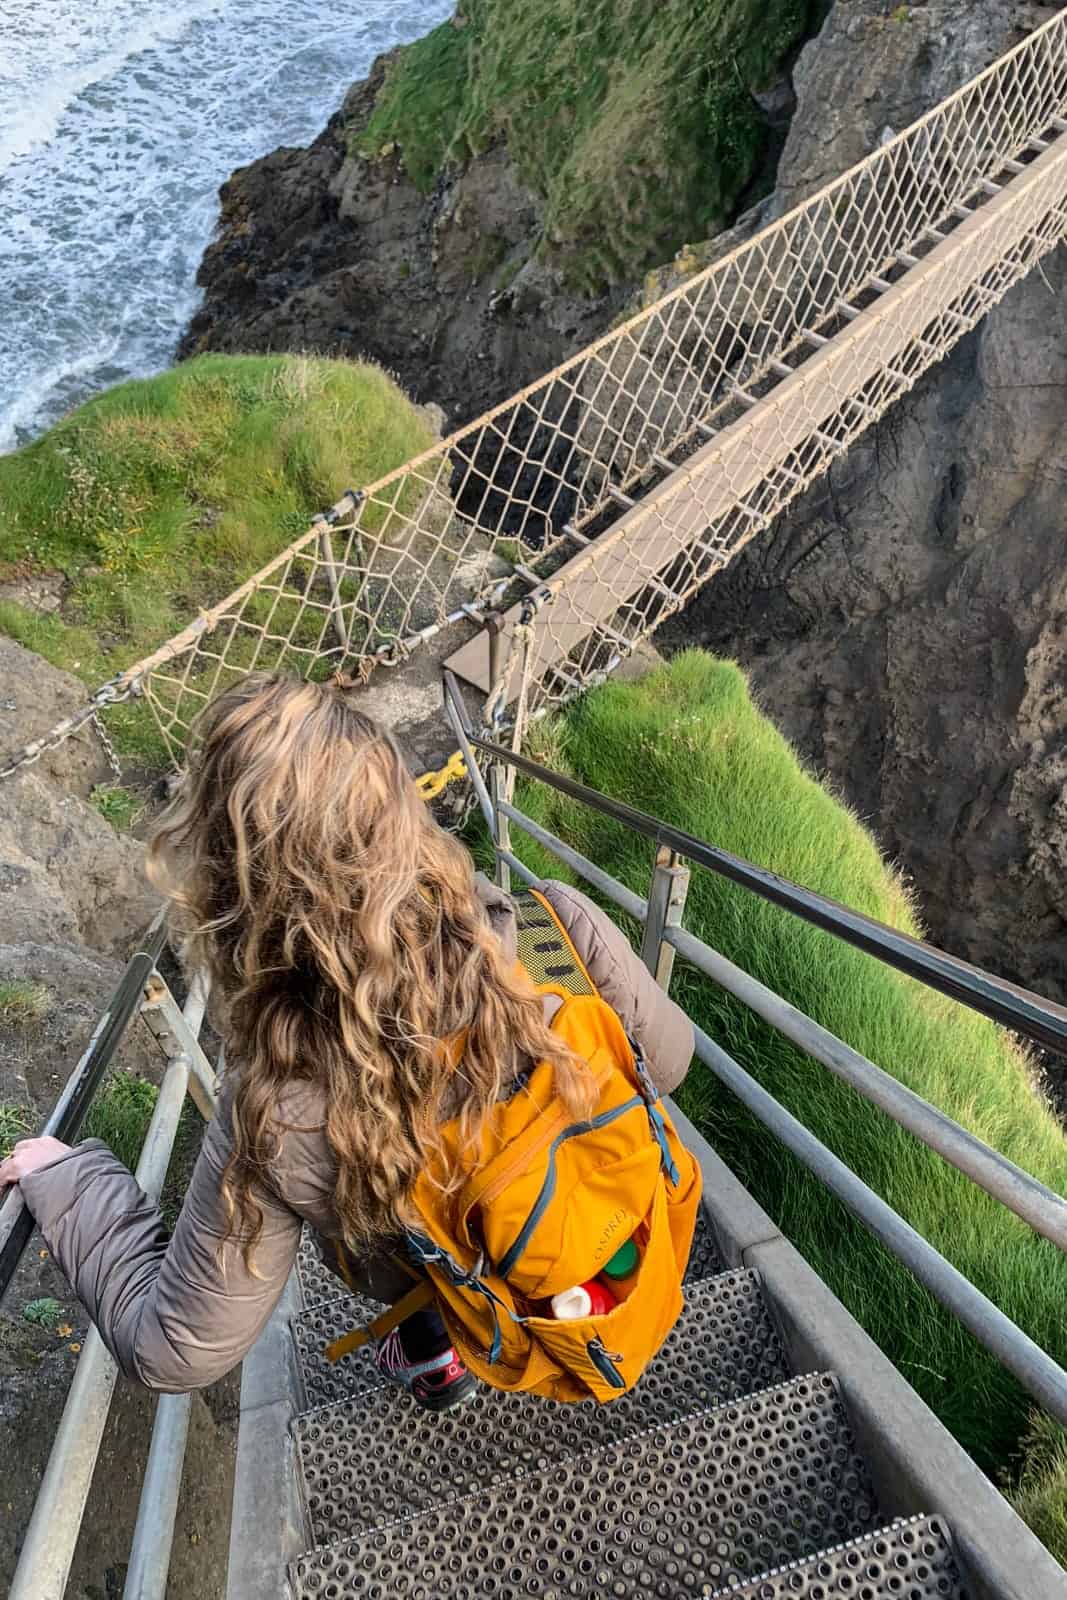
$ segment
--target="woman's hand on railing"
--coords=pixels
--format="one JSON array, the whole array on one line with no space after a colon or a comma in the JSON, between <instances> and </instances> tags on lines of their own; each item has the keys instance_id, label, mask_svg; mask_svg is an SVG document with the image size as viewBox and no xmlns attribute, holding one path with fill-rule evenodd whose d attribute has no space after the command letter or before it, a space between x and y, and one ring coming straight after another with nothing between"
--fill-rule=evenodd
<instances>
[{"instance_id":1,"label":"woman's hand on railing","mask_svg":"<svg viewBox=\"0 0 1067 1600\"><path fill-rule=\"evenodd\" d=\"M11 1154L0 1165L0 1188L19 1183L21 1179L46 1166L68 1154L72 1147L48 1135L20 1141L15 1145Z\"/></svg>"}]
</instances>

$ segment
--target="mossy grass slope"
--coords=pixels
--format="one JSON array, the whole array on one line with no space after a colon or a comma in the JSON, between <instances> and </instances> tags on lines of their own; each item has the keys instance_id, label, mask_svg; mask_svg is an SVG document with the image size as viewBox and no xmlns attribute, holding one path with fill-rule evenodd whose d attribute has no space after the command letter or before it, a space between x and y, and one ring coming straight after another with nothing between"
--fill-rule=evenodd
<instances>
[{"instance_id":1,"label":"mossy grass slope","mask_svg":"<svg viewBox=\"0 0 1067 1600\"><path fill-rule=\"evenodd\" d=\"M521 6L510 0L463 0L461 27L450 21L401 52L367 122L350 133L357 148L368 156L397 145L413 182L428 190L447 163L480 153L503 137L523 178L545 200L545 247L579 286L593 291L667 258L687 240L702 238L728 220L759 166L768 132L752 92L772 81L794 48L813 31L826 8L820 0L544 0Z\"/></svg>"},{"instance_id":2,"label":"mossy grass slope","mask_svg":"<svg viewBox=\"0 0 1067 1600\"><path fill-rule=\"evenodd\" d=\"M907 891L856 817L802 769L789 745L754 706L737 666L691 651L634 684L611 684L587 695L564 718L535 730L534 739L545 759L593 786L911 934L921 931ZM1034 1083L1030 1062L1003 1030L734 885L694 868L685 921L701 937L1059 1193L1067 1192L1067 1141ZM994 1476L1023 1461L1027 1513L1067 1558L1067 1523L1053 1507L1067 1480L1062 1435L1042 1432L1039 1459L1025 1441L1031 1410L1023 1390L698 1063L679 1097L719 1152L976 1459ZM679 962L672 991L699 1024L1047 1351L1067 1366L1067 1263L1060 1252L708 981ZM530 814L636 890L647 891L652 846L608 820L537 784L525 784L519 802ZM516 850L540 875L567 876L559 863L515 830Z\"/></svg>"},{"instance_id":3,"label":"mossy grass slope","mask_svg":"<svg viewBox=\"0 0 1067 1600\"><path fill-rule=\"evenodd\" d=\"M60 572L65 580L61 610L46 614L9 599L0 601L0 629L94 687L182 628L307 529L311 517L337 499L347 487L369 483L428 446L432 438L428 422L384 372L369 364L293 356L208 355L178 366L155 378L123 384L90 400L32 444L0 459L0 585L36 572ZM112 712L112 729L131 751L153 740L144 707Z\"/></svg>"}]
</instances>

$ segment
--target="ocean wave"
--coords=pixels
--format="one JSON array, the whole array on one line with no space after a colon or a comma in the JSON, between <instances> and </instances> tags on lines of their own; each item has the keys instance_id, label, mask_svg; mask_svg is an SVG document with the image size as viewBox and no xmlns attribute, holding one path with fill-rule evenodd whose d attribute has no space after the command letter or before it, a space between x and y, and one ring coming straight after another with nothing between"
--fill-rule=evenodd
<instances>
[{"instance_id":1,"label":"ocean wave","mask_svg":"<svg viewBox=\"0 0 1067 1600\"><path fill-rule=\"evenodd\" d=\"M122 333L121 328L78 355L41 370L25 383L18 395L0 416L0 453L14 449L18 443L21 430L34 419L44 402L70 384L106 366L113 361L120 347Z\"/></svg>"},{"instance_id":2,"label":"ocean wave","mask_svg":"<svg viewBox=\"0 0 1067 1600\"><path fill-rule=\"evenodd\" d=\"M80 0L50 0L46 16L39 0L0 0L4 44L19 44L0 59L0 151L29 147L0 174L0 208L9 221L0 234L0 451L19 446L98 388L165 368L196 304L195 272L218 216L218 185L236 168L278 145L303 143L314 137L376 54L426 31L449 14L452 0L362 0L360 7L340 9L333 0L192 0L175 13L145 15L145 0L104 0L90 8Z\"/></svg>"},{"instance_id":3,"label":"ocean wave","mask_svg":"<svg viewBox=\"0 0 1067 1600\"><path fill-rule=\"evenodd\" d=\"M138 27L124 32L121 42L40 84L27 85L29 97L0 130L0 174L15 161L51 141L57 136L64 116L78 98L96 85L106 82L124 69L136 56L178 39L191 24L220 10L224 0L199 0L183 10L160 12L142 21Z\"/></svg>"}]
</instances>

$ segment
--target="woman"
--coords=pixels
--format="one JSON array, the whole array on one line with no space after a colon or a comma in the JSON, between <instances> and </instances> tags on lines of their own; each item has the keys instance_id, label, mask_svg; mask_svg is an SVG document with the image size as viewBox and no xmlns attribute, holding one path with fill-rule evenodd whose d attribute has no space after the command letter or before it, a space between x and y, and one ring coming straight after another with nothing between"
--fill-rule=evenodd
<instances>
[{"instance_id":1,"label":"woman","mask_svg":"<svg viewBox=\"0 0 1067 1600\"><path fill-rule=\"evenodd\" d=\"M208 1128L173 1238L130 1174L99 1140L69 1147L49 1137L22 1141L0 1168L0 1185L18 1182L47 1242L124 1373L152 1389L177 1393L212 1383L240 1361L262 1330L293 1268L302 1222L345 1247L366 1293L394 1302L411 1284L390 1248L411 1218L411 1192L418 1173L439 1153L438 1128L458 1115L474 1134L526 1062L553 1061L559 1091L577 1107L583 1099L582 1071L549 1028L551 1003L536 996L517 965L515 914L509 898L475 877L466 851L432 821L390 736L353 708L335 686L254 676L221 695L202 716L190 772L149 847L149 875L169 898L194 960L205 965L224 1004L227 1071L218 1115ZM669 1093L683 1077L692 1052L692 1025L656 984L614 925L580 892L549 882L544 889L597 987L643 1049L659 1091ZM386 1337L375 1353L382 1376L404 1385L421 1405L442 1410L465 1399L473 1387L435 1311L423 1311Z\"/></svg>"}]
</instances>

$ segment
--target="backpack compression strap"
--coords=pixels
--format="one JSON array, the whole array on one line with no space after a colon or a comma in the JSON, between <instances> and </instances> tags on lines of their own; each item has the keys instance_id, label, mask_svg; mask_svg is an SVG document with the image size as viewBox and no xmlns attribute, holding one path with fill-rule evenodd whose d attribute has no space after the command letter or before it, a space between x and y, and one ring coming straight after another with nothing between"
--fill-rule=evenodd
<instances>
[{"instance_id":1,"label":"backpack compression strap","mask_svg":"<svg viewBox=\"0 0 1067 1600\"><path fill-rule=\"evenodd\" d=\"M597 991L588 976L565 930L545 897L532 889L516 893L513 897L517 918L518 958L533 983L540 988L559 989L571 995L595 995Z\"/></svg>"},{"instance_id":2,"label":"backpack compression strap","mask_svg":"<svg viewBox=\"0 0 1067 1600\"><path fill-rule=\"evenodd\" d=\"M413 1287L396 1303L381 1313L363 1328L354 1329L331 1342L325 1349L327 1361L334 1363L373 1340L379 1339L416 1312L433 1303L434 1297L432 1284L401 1257L393 1255L392 1260L414 1279ZM345 1247L340 1240L332 1240L336 1269L354 1295L358 1295L362 1292L354 1277Z\"/></svg>"}]
</instances>

